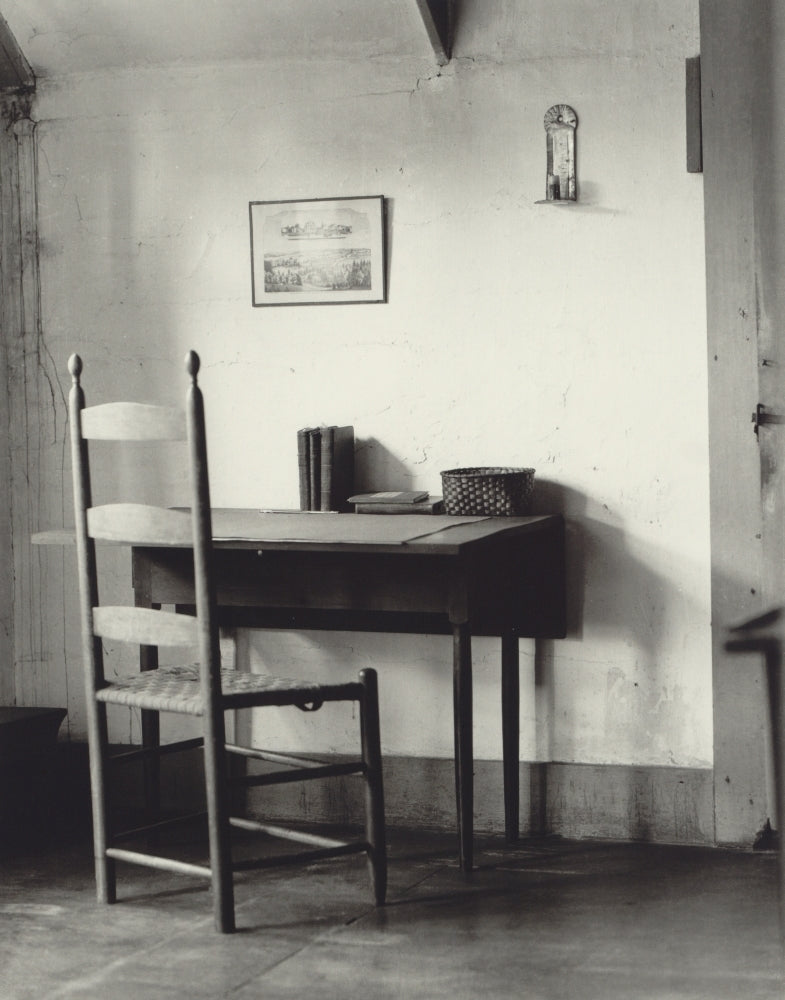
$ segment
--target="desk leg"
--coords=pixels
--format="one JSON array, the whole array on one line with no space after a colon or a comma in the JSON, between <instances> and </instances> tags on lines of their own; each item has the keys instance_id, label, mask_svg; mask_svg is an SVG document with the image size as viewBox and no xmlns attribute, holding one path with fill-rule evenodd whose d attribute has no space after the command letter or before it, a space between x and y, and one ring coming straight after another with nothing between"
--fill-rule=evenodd
<instances>
[{"instance_id":1,"label":"desk leg","mask_svg":"<svg viewBox=\"0 0 785 1000\"><path fill-rule=\"evenodd\" d=\"M247 811L247 787L242 780L248 776L249 759L240 754L230 752L227 756L231 781L230 798L232 816L243 816ZM236 709L228 714L231 740L236 746L253 747L253 709ZM248 629L240 628L233 630L234 669L239 672L250 673L251 665L250 633Z\"/></svg>"},{"instance_id":2,"label":"desk leg","mask_svg":"<svg viewBox=\"0 0 785 1000\"><path fill-rule=\"evenodd\" d=\"M467 623L453 624L453 671L455 766L456 796L459 845L459 861L461 869L466 872L471 871L473 864L473 731L471 634Z\"/></svg>"},{"instance_id":3,"label":"desk leg","mask_svg":"<svg viewBox=\"0 0 785 1000\"><path fill-rule=\"evenodd\" d=\"M148 822L156 822L160 816L160 755L156 752L144 756L143 764L145 807L147 812ZM132 555L132 576L134 591L134 602L137 607L157 609L161 609L161 604L151 601L151 566L134 548ZM141 710L141 731L142 747L157 751L160 746L160 718L157 712ZM141 672L158 669L158 648L154 646L139 646L139 664ZM147 841L152 848L155 841L156 833L152 832Z\"/></svg>"},{"instance_id":4,"label":"desk leg","mask_svg":"<svg viewBox=\"0 0 785 1000\"><path fill-rule=\"evenodd\" d=\"M160 817L160 755L156 752L145 756L143 765L145 806L149 822L156 822ZM142 746L147 749L156 750L160 747L160 717L158 712L141 710L141 730ZM141 671L158 669L158 648L153 646L141 646L139 656ZM151 832L149 841L151 848L157 841L157 835ZM160 609L160 605L149 605Z\"/></svg>"},{"instance_id":5,"label":"desk leg","mask_svg":"<svg viewBox=\"0 0 785 1000\"><path fill-rule=\"evenodd\" d=\"M501 657L502 734L503 742L503 772L505 815L505 833L507 842L517 841L519 836L519 775L520 733L519 712L520 696L518 636L514 633L507 633L502 636Z\"/></svg>"}]
</instances>

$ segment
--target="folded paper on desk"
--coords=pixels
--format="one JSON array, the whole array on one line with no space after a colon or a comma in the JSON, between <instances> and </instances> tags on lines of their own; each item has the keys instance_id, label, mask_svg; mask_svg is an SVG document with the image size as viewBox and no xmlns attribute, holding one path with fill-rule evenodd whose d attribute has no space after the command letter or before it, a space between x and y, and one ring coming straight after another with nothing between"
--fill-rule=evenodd
<instances>
[{"instance_id":1,"label":"folded paper on desk","mask_svg":"<svg viewBox=\"0 0 785 1000\"><path fill-rule=\"evenodd\" d=\"M263 547L265 542L298 541L331 544L371 544L376 543L397 545L468 522L486 520L477 516L458 517L442 515L435 515L425 521L421 515L380 517L340 516L320 516L306 512L286 513L261 513L257 511L244 511L215 509L212 516L213 537L216 543L225 541L251 540Z\"/></svg>"}]
</instances>

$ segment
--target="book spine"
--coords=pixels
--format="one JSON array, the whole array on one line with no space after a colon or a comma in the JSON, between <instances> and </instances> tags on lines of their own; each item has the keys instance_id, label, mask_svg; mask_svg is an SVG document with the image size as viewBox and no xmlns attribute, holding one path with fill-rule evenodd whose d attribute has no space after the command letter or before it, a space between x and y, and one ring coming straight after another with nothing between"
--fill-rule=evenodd
<instances>
[{"instance_id":1,"label":"book spine","mask_svg":"<svg viewBox=\"0 0 785 1000\"><path fill-rule=\"evenodd\" d=\"M358 503L354 504L355 514L438 514L444 512L444 502L409 503Z\"/></svg>"},{"instance_id":2,"label":"book spine","mask_svg":"<svg viewBox=\"0 0 785 1000\"><path fill-rule=\"evenodd\" d=\"M304 511L310 510L311 505L310 486L310 437L308 428L298 429L297 436L298 471L300 509Z\"/></svg>"},{"instance_id":3,"label":"book spine","mask_svg":"<svg viewBox=\"0 0 785 1000\"><path fill-rule=\"evenodd\" d=\"M354 429L352 425L333 427L333 448L331 497L332 509L341 512L352 511L352 506L347 500L354 492L355 456L355 442Z\"/></svg>"},{"instance_id":4,"label":"book spine","mask_svg":"<svg viewBox=\"0 0 785 1000\"><path fill-rule=\"evenodd\" d=\"M309 456L310 484L310 510L315 511L321 510L321 434L319 428L314 428L309 431L310 452Z\"/></svg>"},{"instance_id":5,"label":"book spine","mask_svg":"<svg viewBox=\"0 0 785 1000\"><path fill-rule=\"evenodd\" d=\"M347 498L353 503L380 503L401 505L427 502L431 499L441 499L439 498L429 498L429 494L425 491L416 492L414 491L389 491L376 493L358 494Z\"/></svg>"},{"instance_id":6,"label":"book spine","mask_svg":"<svg viewBox=\"0 0 785 1000\"><path fill-rule=\"evenodd\" d=\"M333 511L335 499L333 495L334 479L334 427L321 427L321 455L320 478L320 511Z\"/></svg>"}]
</instances>

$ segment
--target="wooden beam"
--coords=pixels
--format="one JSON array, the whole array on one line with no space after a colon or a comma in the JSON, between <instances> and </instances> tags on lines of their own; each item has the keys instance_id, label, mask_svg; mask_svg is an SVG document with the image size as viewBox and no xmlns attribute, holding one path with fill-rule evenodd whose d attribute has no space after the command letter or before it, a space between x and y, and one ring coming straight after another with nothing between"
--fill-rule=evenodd
<instances>
[{"instance_id":1,"label":"wooden beam","mask_svg":"<svg viewBox=\"0 0 785 1000\"><path fill-rule=\"evenodd\" d=\"M5 20L0 15L0 90L15 90L35 87L35 76L31 68Z\"/></svg>"},{"instance_id":2,"label":"wooden beam","mask_svg":"<svg viewBox=\"0 0 785 1000\"><path fill-rule=\"evenodd\" d=\"M446 65L450 60L452 52L452 37L454 0L416 0L421 15L430 41L439 65Z\"/></svg>"},{"instance_id":3,"label":"wooden beam","mask_svg":"<svg viewBox=\"0 0 785 1000\"><path fill-rule=\"evenodd\" d=\"M701 173L703 169L702 144L701 80L700 56L686 58L686 130L687 152L687 172Z\"/></svg>"}]
</instances>

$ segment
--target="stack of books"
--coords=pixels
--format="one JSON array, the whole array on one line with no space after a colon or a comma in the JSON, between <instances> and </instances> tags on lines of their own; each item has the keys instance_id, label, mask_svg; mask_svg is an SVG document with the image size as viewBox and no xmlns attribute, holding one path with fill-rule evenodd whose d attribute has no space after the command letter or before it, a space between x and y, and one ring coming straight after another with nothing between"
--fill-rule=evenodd
<instances>
[{"instance_id":1,"label":"stack of books","mask_svg":"<svg viewBox=\"0 0 785 1000\"><path fill-rule=\"evenodd\" d=\"M438 514L444 512L444 506L442 497L430 497L427 491L387 491L359 494L349 497L349 502L354 504L355 513L362 514L387 514L391 513L406 514Z\"/></svg>"},{"instance_id":2,"label":"stack of books","mask_svg":"<svg viewBox=\"0 0 785 1000\"><path fill-rule=\"evenodd\" d=\"M352 507L348 499L354 488L354 454L355 442L353 425L343 426L328 426L301 428L297 433L300 509L312 511L351 511Z\"/></svg>"}]
</instances>

